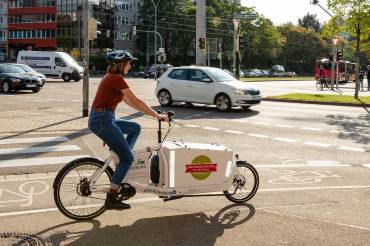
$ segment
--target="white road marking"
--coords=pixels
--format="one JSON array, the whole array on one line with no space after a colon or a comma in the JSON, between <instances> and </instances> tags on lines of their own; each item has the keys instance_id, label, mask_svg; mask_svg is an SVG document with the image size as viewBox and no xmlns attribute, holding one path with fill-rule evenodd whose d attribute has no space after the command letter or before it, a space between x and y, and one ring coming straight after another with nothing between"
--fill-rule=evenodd
<instances>
[{"instance_id":1,"label":"white road marking","mask_svg":"<svg viewBox=\"0 0 370 246\"><path fill-rule=\"evenodd\" d=\"M186 124L185 126L184 124L185 127L198 128L201 126L195 125Z\"/></svg>"},{"instance_id":2,"label":"white road marking","mask_svg":"<svg viewBox=\"0 0 370 246\"><path fill-rule=\"evenodd\" d=\"M261 138L267 138L269 137L265 135L257 134L249 133L248 136L256 137Z\"/></svg>"},{"instance_id":3,"label":"white road marking","mask_svg":"<svg viewBox=\"0 0 370 246\"><path fill-rule=\"evenodd\" d=\"M244 123L248 123L249 121L248 120L240 119L233 119L232 121Z\"/></svg>"},{"instance_id":4,"label":"white road marking","mask_svg":"<svg viewBox=\"0 0 370 246\"><path fill-rule=\"evenodd\" d=\"M336 130L332 130L328 132L332 133L342 133L340 131Z\"/></svg>"},{"instance_id":5,"label":"white road marking","mask_svg":"<svg viewBox=\"0 0 370 246\"><path fill-rule=\"evenodd\" d=\"M311 164L307 163L309 164L275 164L257 165L253 165L254 167L258 169L267 168L281 168L298 167L303 167L301 168L308 167L354 167L354 165L348 164L340 164L336 165L332 164L320 164L322 165L316 164Z\"/></svg>"},{"instance_id":6,"label":"white road marking","mask_svg":"<svg viewBox=\"0 0 370 246\"><path fill-rule=\"evenodd\" d=\"M226 130L223 132L227 133L238 134L242 134L245 132L230 130Z\"/></svg>"},{"instance_id":7,"label":"white road marking","mask_svg":"<svg viewBox=\"0 0 370 246\"><path fill-rule=\"evenodd\" d=\"M370 187L370 186L326 186L318 187L320 186L315 186L313 187L306 187L284 188L261 189L259 189L258 192L278 192L301 191L320 190L333 189L369 189ZM10 212L0 213L0 217L15 216L17 215L34 214L38 213L55 212L59 210L56 208L45 208L47 209L42 209L30 210ZM133 204L138 203L156 201L160 201L161 199L157 197L149 197L147 198L142 198L138 199L128 200L127 203ZM75 206L69 209L79 209L84 207L86 208L87 206ZM95 207L103 205L101 204L92 204L88 206L90 207ZM219 192L214 192L212 193L205 193L208 194L222 194Z\"/></svg>"},{"instance_id":8,"label":"white road marking","mask_svg":"<svg viewBox=\"0 0 370 246\"><path fill-rule=\"evenodd\" d=\"M303 143L306 145L315 146L327 148L331 146L330 144L321 143L319 142L308 141Z\"/></svg>"},{"instance_id":9,"label":"white road marking","mask_svg":"<svg viewBox=\"0 0 370 246\"><path fill-rule=\"evenodd\" d=\"M305 127L301 127L300 129L304 130L315 131L321 131L323 130L319 128Z\"/></svg>"},{"instance_id":10,"label":"white road marking","mask_svg":"<svg viewBox=\"0 0 370 246\"><path fill-rule=\"evenodd\" d=\"M290 142L291 143L298 142L298 140L286 138L275 137L277 138L274 138L274 140L285 142Z\"/></svg>"},{"instance_id":11,"label":"white road marking","mask_svg":"<svg viewBox=\"0 0 370 246\"><path fill-rule=\"evenodd\" d=\"M82 150L76 145L66 145L62 146L52 146L38 147L12 148L4 149L0 149L0 155L11 154L18 154L29 153L48 152L54 152L65 151L69 151Z\"/></svg>"},{"instance_id":12,"label":"white road marking","mask_svg":"<svg viewBox=\"0 0 370 246\"><path fill-rule=\"evenodd\" d=\"M370 168L370 164L362 164L362 166L367 167L365 168Z\"/></svg>"},{"instance_id":13,"label":"white road marking","mask_svg":"<svg viewBox=\"0 0 370 246\"><path fill-rule=\"evenodd\" d=\"M366 150L367 149L359 148L344 146L342 146L337 149L344 150L352 151L361 152L365 152Z\"/></svg>"},{"instance_id":14,"label":"white road marking","mask_svg":"<svg viewBox=\"0 0 370 246\"><path fill-rule=\"evenodd\" d=\"M288 128L295 128L295 126L289 125L279 124L275 124L277 125L273 125L277 127Z\"/></svg>"},{"instance_id":15,"label":"white road marking","mask_svg":"<svg viewBox=\"0 0 370 246\"><path fill-rule=\"evenodd\" d=\"M66 137L64 136L60 136L58 137L48 137L24 138L10 139L6 139L0 140L0 145L5 144L10 144L27 143L31 143L50 142L62 142L70 140Z\"/></svg>"},{"instance_id":16,"label":"white road marking","mask_svg":"<svg viewBox=\"0 0 370 246\"><path fill-rule=\"evenodd\" d=\"M216 131L220 131L220 129L219 128L207 127L202 127L203 129L208 130Z\"/></svg>"},{"instance_id":17,"label":"white road marking","mask_svg":"<svg viewBox=\"0 0 370 246\"><path fill-rule=\"evenodd\" d=\"M250 122L257 125L271 125L269 123L263 122Z\"/></svg>"},{"instance_id":18,"label":"white road marking","mask_svg":"<svg viewBox=\"0 0 370 246\"><path fill-rule=\"evenodd\" d=\"M314 186L312 187L300 187L282 188L274 188L258 189L258 192L273 192L296 191L315 190L337 189L365 189L370 188L370 186Z\"/></svg>"},{"instance_id":19,"label":"white road marking","mask_svg":"<svg viewBox=\"0 0 370 246\"><path fill-rule=\"evenodd\" d=\"M53 157L36 158L22 159L3 160L0 160L0 168L9 167L23 167L27 166L46 165L61 164L70 162L71 161L76 159L85 157L89 157L89 155L75 155L71 156Z\"/></svg>"}]
</instances>

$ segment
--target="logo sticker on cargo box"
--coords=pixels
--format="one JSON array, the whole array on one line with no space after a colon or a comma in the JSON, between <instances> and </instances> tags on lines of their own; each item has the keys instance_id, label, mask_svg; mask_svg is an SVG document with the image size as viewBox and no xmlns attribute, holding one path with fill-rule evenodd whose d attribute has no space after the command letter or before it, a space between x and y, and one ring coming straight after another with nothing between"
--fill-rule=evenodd
<instances>
[{"instance_id":1,"label":"logo sticker on cargo box","mask_svg":"<svg viewBox=\"0 0 370 246\"><path fill-rule=\"evenodd\" d=\"M208 178L212 171L213 172L217 172L217 164L213 163L212 162L209 157L202 155L200 155L193 159L192 164L186 165L186 169L185 173L191 173L192 177L198 180L203 180L207 178Z\"/></svg>"}]
</instances>

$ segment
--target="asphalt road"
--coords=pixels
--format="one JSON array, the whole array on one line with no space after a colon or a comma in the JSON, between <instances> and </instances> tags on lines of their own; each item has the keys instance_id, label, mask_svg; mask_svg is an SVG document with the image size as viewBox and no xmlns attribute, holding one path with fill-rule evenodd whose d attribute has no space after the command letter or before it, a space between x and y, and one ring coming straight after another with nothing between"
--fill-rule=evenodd
<instances>
[{"instance_id":1,"label":"asphalt road","mask_svg":"<svg viewBox=\"0 0 370 246\"><path fill-rule=\"evenodd\" d=\"M51 81L39 93L23 92L5 96L0 94L0 122L10 122L19 124L20 130L5 131L0 134L0 214L0 232L18 232L37 233L55 245L187 245L191 244L202 245L367 245L370 239L369 205L370 181L370 114L368 108L265 102L246 111L237 108L227 113L218 112L213 106L198 105L188 106L181 104L162 109L153 94L155 84L153 80L129 79L129 84L141 98L157 109L174 111L177 124L167 140L183 140L189 142L218 143L226 146L257 167L261 182L258 193L247 205L233 205L223 197L187 198L164 203L153 195L139 194L131 199L132 209L122 212L108 211L93 221L81 223L71 222L58 212L53 202L51 186L55 174L67 160L86 155L104 159L108 153L99 140L83 127L68 130L69 126L59 131L33 127L52 119L77 118L81 115L82 83ZM137 147L156 144L156 122L137 113L125 106L119 106L116 116L133 120L142 124L143 130L138 142ZM273 95L291 92L313 92L314 82L256 82L264 95ZM90 96L94 96L98 83L98 79L91 79Z\"/></svg>"}]
</instances>

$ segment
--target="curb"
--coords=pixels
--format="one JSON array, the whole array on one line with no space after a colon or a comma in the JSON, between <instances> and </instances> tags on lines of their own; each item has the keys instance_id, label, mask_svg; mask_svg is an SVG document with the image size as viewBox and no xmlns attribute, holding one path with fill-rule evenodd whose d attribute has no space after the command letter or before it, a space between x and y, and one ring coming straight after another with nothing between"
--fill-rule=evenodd
<instances>
[{"instance_id":1,"label":"curb","mask_svg":"<svg viewBox=\"0 0 370 246\"><path fill-rule=\"evenodd\" d=\"M370 104L357 104L345 103L329 102L311 101L296 100L284 99L277 99L267 98L263 98L262 101L270 101L277 102L296 103L309 104L326 105L343 106L362 107L370 107Z\"/></svg>"}]
</instances>

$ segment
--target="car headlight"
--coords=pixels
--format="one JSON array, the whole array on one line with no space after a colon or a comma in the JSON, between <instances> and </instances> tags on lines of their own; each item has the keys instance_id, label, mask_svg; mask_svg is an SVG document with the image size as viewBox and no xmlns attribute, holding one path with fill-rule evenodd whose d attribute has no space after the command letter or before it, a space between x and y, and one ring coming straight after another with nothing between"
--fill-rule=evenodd
<instances>
[{"instance_id":1,"label":"car headlight","mask_svg":"<svg viewBox=\"0 0 370 246\"><path fill-rule=\"evenodd\" d=\"M17 83L21 82L21 79L17 78L10 78L11 81Z\"/></svg>"},{"instance_id":2,"label":"car headlight","mask_svg":"<svg viewBox=\"0 0 370 246\"><path fill-rule=\"evenodd\" d=\"M243 95L245 94L245 91L237 89L233 91L235 92L233 93Z\"/></svg>"}]
</instances>

